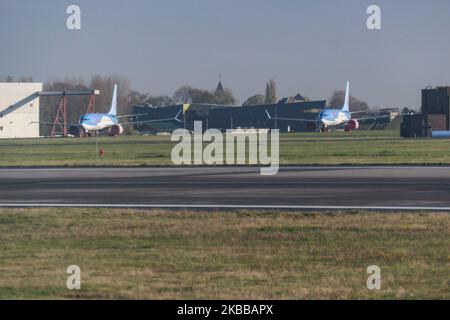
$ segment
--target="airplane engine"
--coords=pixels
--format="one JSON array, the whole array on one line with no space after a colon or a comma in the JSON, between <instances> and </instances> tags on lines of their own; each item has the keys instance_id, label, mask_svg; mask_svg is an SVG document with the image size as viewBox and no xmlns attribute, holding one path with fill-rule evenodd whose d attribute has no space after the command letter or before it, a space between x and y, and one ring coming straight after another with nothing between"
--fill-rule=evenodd
<instances>
[{"instance_id":1,"label":"airplane engine","mask_svg":"<svg viewBox=\"0 0 450 320\"><path fill-rule=\"evenodd\" d=\"M345 127L345 131L347 132L358 129L359 127L359 122L356 120L353 119L351 120L347 123Z\"/></svg>"},{"instance_id":2,"label":"airplane engine","mask_svg":"<svg viewBox=\"0 0 450 320\"><path fill-rule=\"evenodd\" d=\"M114 124L109 130L109 136L114 136L121 135L124 131L123 127L119 124Z\"/></svg>"}]
</instances>

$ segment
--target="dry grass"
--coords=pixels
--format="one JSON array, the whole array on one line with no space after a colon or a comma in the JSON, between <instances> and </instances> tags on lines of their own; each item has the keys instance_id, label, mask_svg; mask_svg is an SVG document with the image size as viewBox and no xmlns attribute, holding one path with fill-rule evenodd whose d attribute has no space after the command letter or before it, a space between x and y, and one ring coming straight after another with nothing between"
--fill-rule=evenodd
<instances>
[{"instance_id":1,"label":"dry grass","mask_svg":"<svg viewBox=\"0 0 450 320\"><path fill-rule=\"evenodd\" d=\"M89 299L130 298L161 299L336 299L415 299L419 298L450 299L450 216L446 214L412 214L372 213L338 214L263 212L201 212L152 210L148 211L93 209L0 209L0 298L85 298ZM72 264L80 265L82 272L82 290L75 292L66 289L66 267ZM366 289L366 267L375 264L382 268L382 290L375 292Z\"/></svg>"}]
</instances>

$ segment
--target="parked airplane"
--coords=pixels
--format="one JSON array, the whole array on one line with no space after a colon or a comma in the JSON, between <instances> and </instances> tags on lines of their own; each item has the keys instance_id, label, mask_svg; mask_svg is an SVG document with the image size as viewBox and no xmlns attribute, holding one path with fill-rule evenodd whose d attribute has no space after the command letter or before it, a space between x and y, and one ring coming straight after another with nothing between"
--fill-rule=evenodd
<instances>
[{"instance_id":1,"label":"parked airplane","mask_svg":"<svg viewBox=\"0 0 450 320\"><path fill-rule=\"evenodd\" d=\"M347 82L344 105L342 108L336 109L325 109L319 113L315 125L316 129L319 129L319 125L322 132L327 132L330 128L345 124L345 131L355 130L359 128L359 121L371 119L383 118L387 118L388 116L367 117L363 118L355 119L351 115L359 113L367 112L367 110L362 111L350 112L349 97L350 99L349 88L351 83ZM266 109L266 113L269 119L279 120L294 121L298 121L310 123L314 121L310 119L286 118L273 118Z\"/></svg>"},{"instance_id":2,"label":"parked airplane","mask_svg":"<svg viewBox=\"0 0 450 320\"><path fill-rule=\"evenodd\" d=\"M114 87L111 105L108 113L93 113L83 114L80 118L78 124L68 124L70 127L69 134L76 136L78 135L85 136L92 134L108 128L110 136L116 136L122 134L124 130L122 126L137 124L171 121L183 122L178 118L182 110L180 110L177 115L173 118L153 120L140 121L120 123L118 119L127 118L131 118L138 115L133 115L117 116L117 83ZM38 123L51 124L53 123L40 122Z\"/></svg>"}]
</instances>

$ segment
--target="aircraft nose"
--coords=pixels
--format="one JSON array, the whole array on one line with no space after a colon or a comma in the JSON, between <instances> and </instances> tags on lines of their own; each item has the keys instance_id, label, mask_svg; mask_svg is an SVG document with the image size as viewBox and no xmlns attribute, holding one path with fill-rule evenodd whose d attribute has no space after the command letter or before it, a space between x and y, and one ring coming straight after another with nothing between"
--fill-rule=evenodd
<instances>
[{"instance_id":1,"label":"aircraft nose","mask_svg":"<svg viewBox=\"0 0 450 320\"><path fill-rule=\"evenodd\" d=\"M320 113L318 117L318 120L323 123L324 119L324 117L323 113Z\"/></svg>"}]
</instances>

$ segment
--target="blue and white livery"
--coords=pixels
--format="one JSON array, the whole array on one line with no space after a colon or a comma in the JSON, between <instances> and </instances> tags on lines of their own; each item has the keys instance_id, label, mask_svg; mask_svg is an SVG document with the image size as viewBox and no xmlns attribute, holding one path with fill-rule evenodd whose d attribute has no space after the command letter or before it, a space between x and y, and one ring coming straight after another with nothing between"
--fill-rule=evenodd
<instances>
[{"instance_id":1,"label":"blue and white livery","mask_svg":"<svg viewBox=\"0 0 450 320\"><path fill-rule=\"evenodd\" d=\"M388 116L371 117L355 119L351 117L353 114L367 112L367 110L354 112L350 112L350 84L351 83L347 82L344 105L340 108L325 109L318 114L317 120L315 124L314 124L317 129L320 127L321 131L325 132L329 130L329 128L336 127L345 124L345 131L349 131L358 129L359 125L358 121L362 120L382 118L386 118ZM284 118L273 118L266 109L266 113L269 119L273 119L291 121L299 121L311 123L313 121L310 119Z\"/></svg>"},{"instance_id":2,"label":"blue and white livery","mask_svg":"<svg viewBox=\"0 0 450 320\"><path fill-rule=\"evenodd\" d=\"M137 115L133 115L117 116L117 83L114 87L111 105L108 113L90 113L84 114L79 118L79 122L75 124L68 123L70 126L69 134L72 136L80 135L80 137L89 136L94 132L96 136L99 131L107 129L110 136L116 136L122 134L124 131L123 126L137 124L174 121L183 122L178 118L182 111L181 109L176 116L172 118L164 119L129 122L118 122L122 118L130 118L139 116ZM34 123L38 123L42 124L53 125L53 123L45 122L31 122Z\"/></svg>"},{"instance_id":3,"label":"blue and white livery","mask_svg":"<svg viewBox=\"0 0 450 320\"><path fill-rule=\"evenodd\" d=\"M87 134L91 132L97 132L105 129L109 129L109 134L113 136L123 134L123 129L122 125L118 121L119 117L117 115L117 83L114 87L112 100L109 112L105 114L106 113L90 113L82 115L79 120L79 124L83 132Z\"/></svg>"}]
</instances>

